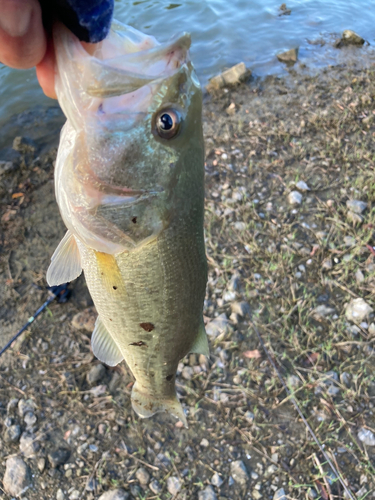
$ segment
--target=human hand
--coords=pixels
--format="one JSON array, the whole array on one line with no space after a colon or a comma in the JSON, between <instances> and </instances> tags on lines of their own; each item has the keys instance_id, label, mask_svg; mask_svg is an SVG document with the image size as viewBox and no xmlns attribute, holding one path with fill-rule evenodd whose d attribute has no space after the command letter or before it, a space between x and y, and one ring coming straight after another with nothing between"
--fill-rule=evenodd
<instances>
[{"instance_id":1,"label":"human hand","mask_svg":"<svg viewBox=\"0 0 375 500\"><path fill-rule=\"evenodd\" d=\"M13 68L22 69L27 69L36 66L38 80L43 90L48 97L56 98L54 87L54 53L52 40L48 38L43 26L41 8L38 0L0 0L0 61L4 64Z\"/></svg>"}]
</instances>

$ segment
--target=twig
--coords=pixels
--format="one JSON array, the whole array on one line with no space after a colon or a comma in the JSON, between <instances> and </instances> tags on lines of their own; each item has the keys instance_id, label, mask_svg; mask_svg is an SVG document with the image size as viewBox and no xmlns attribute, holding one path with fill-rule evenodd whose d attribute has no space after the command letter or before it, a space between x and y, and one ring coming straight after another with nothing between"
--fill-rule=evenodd
<instances>
[{"instance_id":1,"label":"twig","mask_svg":"<svg viewBox=\"0 0 375 500\"><path fill-rule=\"evenodd\" d=\"M327 492L330 500L332 500L332 493L330 487L323 469L321 464L316 454L314 452L313 457L315 462L319 470L323 480L326 487Z\"/></svg>"}]
</instances>

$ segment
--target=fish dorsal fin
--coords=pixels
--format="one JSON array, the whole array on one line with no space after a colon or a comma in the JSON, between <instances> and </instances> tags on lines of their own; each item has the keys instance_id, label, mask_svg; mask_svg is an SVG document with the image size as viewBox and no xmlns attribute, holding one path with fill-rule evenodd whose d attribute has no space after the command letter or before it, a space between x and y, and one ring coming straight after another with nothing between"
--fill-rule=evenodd
<instances>
[{"instance_id":1,"label":"fish dorsal fin","mask_svg":"<svg viewBox=\"0 0 375 500\"><path fill-rule=\"evenodd\" d=\"M98 315L95 325L94 331L91 339L92 349L95 356L101 361L109 366L114 366L121 362L124 358L124 357L107 329L102 322Z\"/></svg>"},{"instance_id":2,"label":"fish dorsal fin","mask_svg":"<svg viewBox=\"0 0 375 500\"><path fill-rule=\"evenodd\" d=\"M80 254L76 241L72 233L68 230L56 249L51 258L51 263L47 271L46 278L49 286L55 286L69 282L75 279L81 274L82 270Z\"/></svg>"},{"instance_id":3,"label":"fish dorsal fin","mask_svg":"<svg viewBox=\"0 0 375 500\"><path fill-rule=\"evenodd\" d=\"M198 334L192 347L190 350L190 353L195 353L202 354L206 356L209 356L209 348L207 336L204 324L202 319L202 322L198 332Z\"/></svg>"}]
</instances>

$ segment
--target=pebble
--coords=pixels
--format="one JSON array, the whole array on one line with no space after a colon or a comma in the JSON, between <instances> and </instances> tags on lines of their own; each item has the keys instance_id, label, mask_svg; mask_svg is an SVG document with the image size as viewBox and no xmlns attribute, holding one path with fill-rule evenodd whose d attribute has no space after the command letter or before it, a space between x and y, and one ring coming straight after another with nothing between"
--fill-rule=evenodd
<instances>
[{"instance_id":1,"label":"pebble","mask_svg":"<svg viewBox=\"0 0 375 500\"><path fill-rule=\"evenodd\" d=\"M373 312L373 308L362 298L355 298L357 299L352 299L346 307L345 314L346 318L351 321L358 324L365 320L369 315L369 314Z\"/></svg>"},{"instance_id":2,"label":"pebble","mask_svg":"<svg viewBox=\"0 0 375 500\"><path fill-rule=\"evenodd\" d=\"M193 377L194 373L194 372L193 368L189 366L185 366L183 369L181 374L182 376L185 380L189 380Z\"/></svg>"},{"instance_id":3,"label":"pebble","mask_svg":"<svg viewBox=\"0 0 375 500\"><path fill-rule=\"evenodd\" d=\"M10 425L12 426L6 428L3 436L5 442L16 442L19 440L21 433L21 427L18 425Z\"/></svg>"},{"instance_id":4,"label":"pebble","mask_svg":"<svg viewBox=\"0 0 375 500\"><path fill-rule=\"evenodd\" d=\"M26 425L28 428L33 426L37 421L37 419L36 415L32 412L27 412L24 416L24 421Z\"/></svg>"},{"instance_id":5,"label":"pebble","mask_svg":"<svg viewBox=\"0 0 375 500\"><path fill-rule=\"evenodd\" d=\"M347 217L348 221L352 223L354 227L355 226L360 225L363 221L363 217L360 215L349 210L347 213Z\"/></svg>"},{"instance_id":6,"label":"pebble","mask_svg":"<svg viewBox=\"0 0 375 500\"><path fill-rule=\"evenodd\" d=\"M243 486L246 485L247 481L248 481L249 477L246 467L243 461L239 460L238 460L231 463L231 475L235 482Z\"/></svg>"},{"instance_id":7,"label":"pebble","mask_svg":"<svg viewBox=\"0 0 375 500\"><path fill-rule=\"evenodd\" d=\"M7 413L13 413L13 412L18 405L19 400L16 398L14 398L10 400L7 405Z\"/></svg>"},{"instance_id":8,"label":"pebble","mask_svg":"<svg viewBox=\"0 0 375 500\"><path fill-rule=\"evenodd\" d=\"M206 325L206 329L207 335L213 338L213 339L218 337L218 336L222 334L224 335L229 332L230 328L229 321L225 313L223 313L211 321Z\"/></svg>"},{"instance_id":9,"label":"pebble","mask_svg":"<svg viewBox=\"0 0 375 500\"><path fill-rule=\"evenodd\" d=\"M25 457L29 458L36 454L40 448L40 443L36 440L36 436L34 434L30 434L26 432L25 432L21 435L20 440L20 446L19 446L21 453L23 453Z\"/></svg>"},{"instance_id":10,"label":"pebble","mask_svg":"<svg viewBox=\"0 0 375 500\"><path fill-rule=\"evenodd\" d=\"M288 196L288 200L289 204L294 205L300 205L302 202L302 195L300 192L296 191L291 191Z\"/></svg>"},{"instance_id":11,"label":"pebble","mask_svg":"<svg viewBox=\"0 0 375 500\"><path fill-rule=\"evenodd\" d=\"M135 475L141 485L147 485L150 479L150 475L146 469L142 467L137 470Z\"/></svg>"},{"instance_id":12,"label":"pebble","mask_svg":"<svg viewBox=\"0 0 375 500\"><path fill-rule=\"evenodd\" d=\"M374 335L375 333L375 323L371 323L368 328L368 332L370 335Z\"/></svg>"},{"instance_id":13,"label":"pebble","mask_svg":"<svg viewBox=\"0 0 375 500\"><path fill-rule=\"evenodd\" d=\"M289 375L287 379L287 385L293 389L294 389L298 388L301 384L301 380L295 375Z\"/></svg>"},{"instance_id":14,"label":"pebble","mask_svg":"<svg viewBox=\"0 0 375 500\"><path fill-rule=\"evenodd\" d=\"M275 493L273 497L273 500L287 500L287 497L284 488L279 488Z\"/></svg>"},{"instance_id":15,"label":"pebble","mask_svg":"<svg viewBox=\"0 0 375 500\"><path fill-rule=\"evenodd\" d=\"M222 73L212 78L206 88L210 92L217 90L228 85L235 85L242 81L246 78L251 75L251 71L247 69L244 62L240 62Z\"/></svg>"},{"instance_id":16,"label":"pebble","mask_svg":"<svg viewBox=\"0 0 375 500\"><path fill-rule=\"evenodd\" d=\"M110 490L104 493L100 496L98 500L128 500L129 496L129 493L122 489L113 489L115 490Z\"/></svg>"},{"instance_id":17,"label":"pebble","mask_svg":"<svg viewBox=\"0 0 375 500\"><path fill-rule=\"evenodd\" d=\"M167 480L167 488L169 493L173 496L177 495L177 494L181 489L181 483L178 477L174 476L170 476Z\"/></svg>"},{"instance_id":18,"label":"pebble","mask_svg":"<svg viewBox=\"0 0 375 500\"><path fill-rule=\"evenodd\" d=\"M354 237L350 236L345 236L344 239L344 243L346 247L351 247L355 245L356 243L356 239Z\"/></svg>"},{"instance_id":19,"label":"pebble","mask_svg":"<svg viewBox=\"0 0 375 500\"><path fill-rule=\"evenodd\" d=\"M346 203L347 208L351 211L356 214L361 214L367 207L367 203L359 200L348 200Z\"/></svg>"},{"instance_id":20,"label":"pebble","mask_svg":"<svg viewBox=\"0 0 375 500\"><path fill-rule=\"evenodd\" d=\"M60 448L48 454L48 459L50 463L52 468L55 468L66 463L68 460L70 456L70 452L71 451L66 448Z\"/></svg>"},{"instance_id":21,"label":"pebble","mask_svg":"<svg viewBox=\"0 0 375 500\"><path fill-rule=\"evenodd\" d=\"M365 278L362 271L359 269L358 269L355 274L355 277L358 284L362 283L365 279Z\"/></svg>"},{"instance_id":22,"label":"pebble","mask_svg":"<svg viewBox=\"0 0 375 500\"><path fill-rule=\"evenodd\" d=\"M292 63L296 63L298 59L298 53L299 49L297 48L293 48L289 50L278 54L277 55L277 59L281 62L289 64Z\"/></svg>"},{"instance_id":23,"label":"pebble","mask_svg":"<svg viewBox=\"0 0 375 500\"><path fill-rule=\"evenodd\" d=\"M86 376L87 381L90 385L94 385L105 377L106 372L106 368L101 364L98 364L93 366L87 374L87 378Z\"/></svg>"},{"instance_id":24,"label":"pebble","mask_svg":"<svg viewBox=\"0 0 375 500\"><path fill-rule=\"evenodd\" d=\"M6 463L6 467L5 474L3 480L3 485L6 492L10 495L18 497L31 486L31 479L30 470L24 461L20 457L14 456L7 459Z\"/></svg>"},{"instance_id":25,"label":"pebble","mask_svg":"<svg viewBox=\"0 0 375 500\"><path fill-rule=\"evenodd\" d=\"M246 230L246 223L244 222L238 221L234 223L233 222L233 226L236 230L240 231L242 231Z\"/></svg>"},{"instance_id":26,"label":"pebble","mask_svg":"<svg viewBox=\"0 0 375 500\"><path fill-rule=\"evenodd\" d=\"M303 192L305 192L310 191L310 190L309 186L303 181L301 180L296 183L297 190L298 189Z\"/></svg>"},{"instance_id":27,"label":"pebble","mask_svg":"<svg viewBox=\"0 0 375 500\"><path fill-rule=\"evenodd\" d=\"M210 447L209 446L209 441L205 438L203 438L200 443L200 446L206 448Z\"/></svg>"},{"instance_id":28,"label":"pebble","mask_svg":"<svg viewBox=\"0 0 375 500\"><path fill-rule=\"evenodd\" d=\"M253 423L254 421L254 417L255 419L254 413L250 412L252 411L247 411L244 416L244 417L249 423Z\"/></svg>"},{"instance_id":29,"label":"pebble","mask_svg":"<svg viewBox=\"0 0 375 500\"><path fill-rule=\"evenodd\" d=\"M325 318L335 313L335 309L332 308L325 305L321 305L319 306L318 306L313 310L311 314L315 319L320 320Z\"/></svg>"},{"instance_id":30,"label":"pebble","mask_svg":"<svg viewBox=\"0 0 375 500\"><path fill-rule=\"evenodd\" d=\"M236 297L236 293L233 291L226 291L223 295L222 297L225 303L226 302L232 302Z\"/></svg>"},{"instance_id":31,"label":"pebble","mask_svg":"<svg viewBox=\"0 0 375 500\"><path fill-rule=\"evenodd\" d=\"M330 258L328 258L323 261L322 266L323 269L328 270L332 269L333 265L332 259Z\"/></svg>"},{"instance_id":32,"label":"pebble","mask_svg":"<svg viewBox=\"0 0 375 500\"><path fill-rule=\"evenodd\" d=\"M206 488L198 493L198 500L217 500L217 497L213 487L210 485L209 484Z\"/></svg>"},{"instance_id":33,"label":"pebble","mask_svg":"<svg viewBox=\"0 0 375 500\"><path fill-rule=\"evenodd\" d=\"M344 372L340 374L340 380L342 384L348 387L350 386L351 377L349 373L345 372Z\"/></svg>"},{"instance_id":34,"label":"pebble","mask_svg":"<svg viewBox=\"0 0 375 500\"><path fill-rule=\"evenodd\" d=\"M239 316L244 317L250 312L250 308L249 304L245 301L241 301L243 302L232 302L231 305L231 309L232 313L238 314Z\"/></svg>"},{"instance_id":35,"label":"pebble","mask_svg":"<svg viewBox=\"0 0 375 500\"><path fill-rule=\"evenodd\" d=\"M220 488L223 483L223 481L219 474L216 472L215 472L212 477L211 480L212 485L216 486L216 487Z\"/></svg>"},{"instance_id":36,"label":"pebble","mask_svg":"<svg viewBox=\"0 0 375 500\"><path fill-rule=\"evenodd\" d=\"M62 490L60 489L58 489L56 495L56 500L65 500L65 496Z\"/></svg>"},{"instance_id":37,"label":"pebble","mask_svg":"<svg viewBox=\"0 0 375 500\"><path fill-rule=\"evenodd\" d=\"M375 446L375 436L373 432L368 429L361 428L359 432L358 431L358 436L359 440L363 442L365 445L370 446Z\"/></svg>"},{"instance_id":38,"label":"pebble","mask_svg":"<svg viewBox=\"0 0 375 500\"><path fill-rule=\"evenodd\" d=\"M77 500L79 499L81 495L79 490L74 490L70 493L69 498L69 500Z\"/></svg>"},{"instance_id":39,"label":"pebble","mask_svg":"<svg viewBox=\"0 0 375 500\"><path fill-rule=\"evenodd\" d=\"M18 411L19 415L23 418L27 412L31 412L33 413L36 407L36 406L33 400L30 399L26 400L22 399L18 401Z\"/></svg>"},{"instance_id":40,"label":"pebble","mask_svg":"<svg viewBox=\"0 0 375 500\"><path fill-rule=\"evenodd\" d=\"M336 44L337 47L341 47L343 45L355 45L360 46L364 44L365 40L359 35L353 31L351 30L344 30L341 40Z\"/></svg>"},{"instance_id":41,"label":"pebble","mask_svg":"<svg viewBox=\"0 0 375 500\"><path fill-rule=\"evenodd\" d=\"M149 485L150 490L156 495L158 495L162 490L162 488L159 482L155 479Z\"/></svg>"},{"instance_id":42,"label":"pebble","mask_svg":"<svg viewBox=\"0 0 375 500\"><path fill-rule=\"evenodd\" d=\"M37 466L38 470L42 473L44 471L46 463L46 459L44 457L40 457L37 462Z\"/></svg>"}]
</instances>

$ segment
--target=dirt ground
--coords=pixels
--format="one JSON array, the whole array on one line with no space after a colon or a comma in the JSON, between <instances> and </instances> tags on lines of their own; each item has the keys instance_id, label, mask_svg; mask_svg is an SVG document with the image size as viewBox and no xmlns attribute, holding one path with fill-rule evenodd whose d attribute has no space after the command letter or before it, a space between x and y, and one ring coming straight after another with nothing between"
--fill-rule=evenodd
<instances>
[{"instance_id":1,"label":"dirt ground","mask_svg":"<svg viewBox=\"0 0 375 500\"><path fill-rule=\"evenodd\" d=\"M0 361L0 477L4 476L8 458L14 455L22 457L28 468L24 499L200 499L349 499L295 409L269 361L248 318L256 325L268 350L303 413L354 498L375 498L375 369L375 322L373 313L375 282L375 178L375 58L367 69L344 65L324 69L312 76L299 67L284 78L251 79L239 87L205 97L204 128L206 143L206 212L205 223L209 276L204 315L210 337L211 359L192 355L181 361L176 385L188 418L189 430L162 414L147 420L139 420L129 404L133 378L123 363L114 369L100 368L90 349L90 331L95 313L83 277L72 284L69 302L52 304ZM61 115L54 109L46 140L44 119L36 112L20 117L7 127L8 140L0 152L0 339L3 346L47 298L45 275L51 255L64 233L53 191L53 167ZM75 315L85 313L80 325ZM0 498L12 499L5 491ZM102 494L113 489L112 497Z\"/></svg>"}]
</instances>

